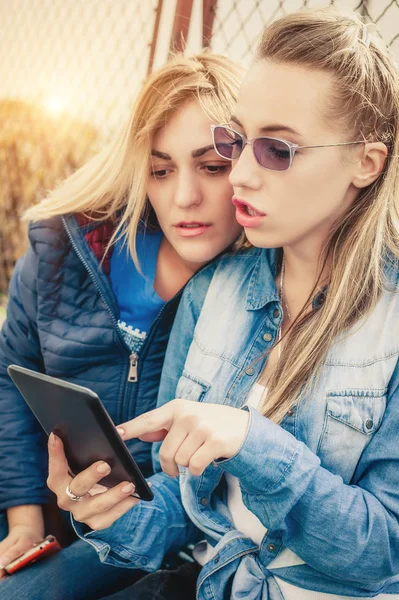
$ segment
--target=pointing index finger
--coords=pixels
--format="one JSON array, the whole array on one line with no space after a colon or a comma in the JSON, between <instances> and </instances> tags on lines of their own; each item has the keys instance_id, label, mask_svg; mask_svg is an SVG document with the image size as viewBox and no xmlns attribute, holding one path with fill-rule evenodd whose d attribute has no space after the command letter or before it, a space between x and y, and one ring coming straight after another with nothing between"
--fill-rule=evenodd
<instances>
[{"instance_id":1,"label":"pointing index finger","mask_svg":"<svg viewBox=\"0 0 399 600\"><path fill-rule=\"evenodd\" d=\"M175 415L175 408L173 403L169 402L163 406L143 414L129 421L122 424L117 427L122 439L127 440L140 437L150 433L165 431L169 431L170 427L172 426ZM123 429L123 433L119 431ZM163 439L164 435L159 439Z\"/></svg>"}]
</instances>

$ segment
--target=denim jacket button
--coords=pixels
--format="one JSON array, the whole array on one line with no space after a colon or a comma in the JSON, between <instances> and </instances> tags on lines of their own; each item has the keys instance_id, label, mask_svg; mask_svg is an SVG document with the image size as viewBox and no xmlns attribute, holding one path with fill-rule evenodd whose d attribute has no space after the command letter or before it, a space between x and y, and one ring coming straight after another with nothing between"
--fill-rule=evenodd
<instances>
[{"instance_id":1,"label":"denim jacket button","mask_svg":"<svg viewBox=\"0 0 399 600\"><path fill-rule=\"evenodd\" d=\"M202 500L200 501L203 506L206 506L208 503L208 498L204 497L200 499Z\"/></svg>"},{"instance_id":2,"label":"denim jacket button","mask_svg":"<svg viewBox=\"0 0 399 600\"><path fill-rule=\"evenodd\" d=\"M263 335L263 339L267 342L270 342L272 339L272 335L269 333L267 333Z\"/></svg>"},{"instance_id":3,"label":"denim jacket button","mask_svg":"<svg viewBox=\"0 0 399 600\"><path fill-rule=\"evenodd\" d=\"M367 429L371 429L372 428L374 423L373 424L373 420L369 419L368 419L365 424L365 425Z\"/></svg>"},{"instance_id":4,"label":"denim jacket button","mask_svg":"<svg viewBox=\"0 0 399 600\"><path fill-rule=\"evenodd\" d=\"M274 544L270 543L267 546L267 550L270 552L275 552L276 548L276 546Z\"/></svg>"},{"instance_id":5,"label":"denim jacket button","mask_svg":"<svg viewBox=\"0 0 399 600\"><path fill-rule=\"evenodd\" d=\"M217 564L219 563L220 559L221 558L217 557L214 559L214 563Z\"/></svg>"},{"instance_id":6,"label":"denim jacket button","mask_svg":"<svg viewBox=\"0 0 399 600\"><path fill-rule=\"evenodd\" d=\"M288 416L293 416L294 412L294 411L292 408L288 410L287 413Z\"/></svg>"},{"instance_id":7,"label":"denim jacket button","mask_svg":"<svg viewBox=\"0 0 399 600\"><path fill-rule=\"evenodd\" d=\"M275 308L277 309L274 309L273 313L273 317L276 319L280 316L280 312L279 309Z\"/></svg>"},{"instance_id":8,"label":"denim jacket button","mask_svg":"<svg viewBox=\"0 0 399 600\"><path fill-rule=\"evenodd\" d=\"M253 367L248 367L250 368L247 368L245 372L248 376L252 376L253 375L255 371Z\"/></svg>"}]
</instances>

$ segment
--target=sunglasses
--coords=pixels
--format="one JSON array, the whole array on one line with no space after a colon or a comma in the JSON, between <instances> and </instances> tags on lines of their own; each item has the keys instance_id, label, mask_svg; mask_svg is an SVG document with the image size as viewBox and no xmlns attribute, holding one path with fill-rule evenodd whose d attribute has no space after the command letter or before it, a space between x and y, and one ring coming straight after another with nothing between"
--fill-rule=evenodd
<instances>
[{"instance_id":1,"label":"sunglasses","mask_svg":"<svg viewBox=\"0 0 399 600\"><path fill-rule=\"evenodd\" d=\"M324 145L301 146L281 139L269 137L259 137L249 140L242 134L236 131L227 125L211 125L213 141L216 153L224 159L233 160L237 160L242 153L246 145L252 146L253 153L258 164L262 167L270 170L283 171L289 169L292 165L296 151L300 149L311 148L322 148L360 144L366 143L364 140L358 141Z\"/></svg>"}]
</instances>

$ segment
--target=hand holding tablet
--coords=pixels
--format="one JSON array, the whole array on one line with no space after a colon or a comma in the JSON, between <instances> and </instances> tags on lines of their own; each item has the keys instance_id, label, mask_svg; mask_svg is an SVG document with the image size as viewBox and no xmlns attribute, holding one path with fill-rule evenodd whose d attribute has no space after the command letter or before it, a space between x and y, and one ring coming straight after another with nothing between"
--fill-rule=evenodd
<instances>
[{"instance_id":1,"label":"hand holding tablet","mask_svg":"<svg viewBox=\"0 0 399 600\"><path fill-rule=\"evenodd\" d=\"M117 431L112 421L98 397L92 390L11 364L7 370L10 376L47 434L54 433L61 439L65 453L65 462L69 467L72 476L76 476L98 462L105 463L111 467L104 474L96 470L96 475L102 486L113 487L123 482L135 484L135 496L142 500L152 500L153 494L143 475Z\"/></svg>"}]
</instances>

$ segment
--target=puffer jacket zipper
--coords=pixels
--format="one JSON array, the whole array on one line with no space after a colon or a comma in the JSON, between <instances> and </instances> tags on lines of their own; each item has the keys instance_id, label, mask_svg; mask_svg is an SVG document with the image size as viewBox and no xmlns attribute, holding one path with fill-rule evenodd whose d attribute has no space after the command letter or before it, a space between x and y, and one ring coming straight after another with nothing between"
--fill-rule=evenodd
<instances>
[{"instance_id":1,"label":"puffer jacket zipper","mask_svg":"<svg viewBox=\"0 0 399 600\"><path fill-rule=\"evenodd\" d=\"M104 295L91 268L78 247L71 233L64 217L61 218L66 232L71 244L79 259L85 268L94 284L98 292L105 304L113 322L118 335L118 338L126 354L130 353L126 345L118 325L116 317L112 309ZM127 380L133 382L133 381L137 382L137 379L130 379L132 367L133 364L137 375L138 361L138 355L134 352L129 355L129 368ZM135 374L133 370L131 374Z\"/></svg>"},{"instance_id":2,"label":"puffer jacket zipper","mask_svg":"<svg viewBox=\"0 0 399 600\"><path fill-rule=\"evenodd\" d=\"M137 352L131 352L129 355L129 350L124 340L118 325L118 323L114 313L103 293L91 268L78 247L70 231L67 223L64 217L61 218L66 232L71 244L79 259L87 271L104 303L106 306L117 331L118 337L124 349L129 356L129 365L127 379L128 383L137 383L139 376L139 356ZM141 356L145 351L149 341L166 308L181 295L182 290L179 290L175 295L175 296L165 303L158 313L151 326L140 352Z\"/></svg>"}]
</instances>

